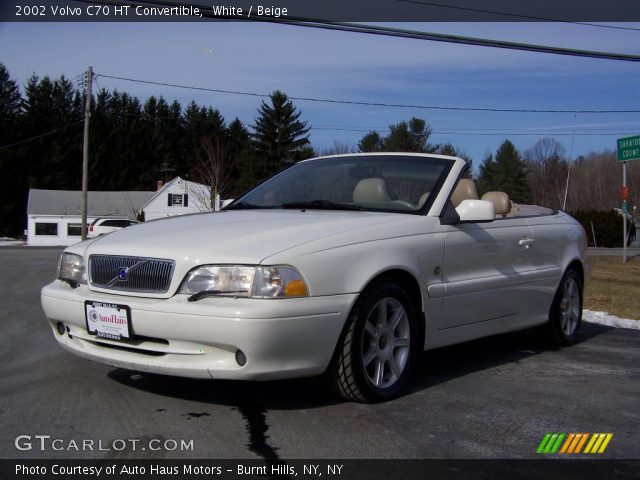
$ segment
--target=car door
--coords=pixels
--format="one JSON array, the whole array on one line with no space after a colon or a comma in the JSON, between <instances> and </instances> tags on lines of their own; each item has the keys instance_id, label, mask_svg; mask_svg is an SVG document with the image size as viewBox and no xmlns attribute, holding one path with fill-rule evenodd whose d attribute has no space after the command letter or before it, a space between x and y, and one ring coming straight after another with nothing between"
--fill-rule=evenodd
<instances>
[{"instance_id":1,"label":"car door","mask_svg":"<svg viewBox=\"0 0 640 480\"><path fill-rule=\"evenodd\" d=\"M453 329L472 324L491 323L491 332L510 329L521 320L531 301L530 274L533 268L533 257L531 253L532 232L526 220L521 218L501 218L487 223L468 223L442 226L444 237L443 276L443 308L438 327L439 330Z\"/></svg>"},{"instance_id":2,"label":"car door","mask_svg":"<svg viewBox=\"0 0 640 480\"><path fill-rule=\"evenodd\" d=\"M534 266L538 288L543 289L547 297L536 305L535 313L543 322L547 317L557 288L563 275L562 262L566 247L576 244L576 240L571 234L571 230L568 225L559 219L559 214L553 215L532 215L526 218L533 233L534 244L532 250Z\"/></svg>"}]
</instances>

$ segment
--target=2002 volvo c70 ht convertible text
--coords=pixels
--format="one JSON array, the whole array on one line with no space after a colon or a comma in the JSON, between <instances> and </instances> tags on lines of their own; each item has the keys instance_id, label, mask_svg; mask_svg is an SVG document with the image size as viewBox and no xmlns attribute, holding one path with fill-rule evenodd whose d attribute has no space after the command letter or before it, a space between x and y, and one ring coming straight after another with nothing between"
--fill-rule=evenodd
<instances>
[{"instance_id":1,"label":"2002 volvo c70 ht convertible text","mask_svg":"<svg viewBox=\"0 0 640 480\"><path fill-rule=\"evenodd\" d=\"M61 257L57 279L42 289L42 305L59 345L79 356L116 367L163 374L202 378L259 380L322 375L327 385L344 398L359 401L383 400L397 395L405 386L419 351L537 325L557 345L574 343L581 319L583 289L590 272L585 259L586 238L583 228L566 213L532 205L515 205L504 192L488 192L479 200L473 181L462 177L467 163L459 158L434 155L385 153L332 156L299 162L246 193L221 212L197 214L144 223L66 248Z\"/></svg>"}]
</instances>

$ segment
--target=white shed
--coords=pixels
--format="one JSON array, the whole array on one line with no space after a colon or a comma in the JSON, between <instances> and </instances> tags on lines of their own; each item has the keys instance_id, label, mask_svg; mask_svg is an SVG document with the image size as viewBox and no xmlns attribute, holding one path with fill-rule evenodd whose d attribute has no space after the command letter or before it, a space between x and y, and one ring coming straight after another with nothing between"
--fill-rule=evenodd
<instances>
[{"instance_id":1,"label":"white shed","mask_svg":"<svg viewBox=\"0 0 640 480\"><path fill-rule=\"evenodd\" d=\"M212 211L210 196L210 187L183 179L179 177L176 177L159 188L153 195L141 208L144 213L144 217L146 221L155 219L187 214Z\"/></svg>"},{"instance_id":2,"label":"white shed","mask_svg":"<svg viewBox=\"0 0 640 480\"><path fill-rule=\"evenodd\" d=\"M27 244L34 246L62 246L74 244L81 240L81 208L82 192L78 191L54 190L30 189L27 210ZM96 218L110 216L115 216L135 219L141 208L156 192L150 191L122 191L118 192L90 191L88 195L87 215L89 223Z\"/></svg>"}]
</instances>

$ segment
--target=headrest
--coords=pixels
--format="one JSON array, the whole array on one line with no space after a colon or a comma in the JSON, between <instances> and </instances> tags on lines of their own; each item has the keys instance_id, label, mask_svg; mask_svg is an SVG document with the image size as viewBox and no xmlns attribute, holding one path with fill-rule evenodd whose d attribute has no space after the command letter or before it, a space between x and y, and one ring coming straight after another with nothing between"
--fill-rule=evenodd
<instances>
[{"instance_id":1,"label":"headrest","mask_svg":"<svg viewBox=\"0 0 640 480\"><path fill-rule=\"evenodd\" d=\"M386 182L380 178L366 178L359 181L354 190L353 195L353 199L354 203L359 204L375 203L389 201L390 199L388 193Z\"/></svg>"},{"instance_id":2,"label":"headrest","mask_svg":"<svg viewBox=\"0 0 640 480\"><path fill-rule=\"evenodd\" d=\"M451 198L452 203L456 208L463 200L472 199L479 199L475 185L472 179L464 178L459 180L459 182Z\"/></svg>"},{"instance_id":3,"label":"headrest","mask_svg":"<svg viewBox=\"0 0 640 480\"><path fill-rule=\"evenodd\" d=\"M491 191L486 193L482 196L482 200L490 201L494 204L495 210L496 215L505 215L510 212L512 207L509 196L504 192L495 191Z\"/></svg>"}]
</instances>

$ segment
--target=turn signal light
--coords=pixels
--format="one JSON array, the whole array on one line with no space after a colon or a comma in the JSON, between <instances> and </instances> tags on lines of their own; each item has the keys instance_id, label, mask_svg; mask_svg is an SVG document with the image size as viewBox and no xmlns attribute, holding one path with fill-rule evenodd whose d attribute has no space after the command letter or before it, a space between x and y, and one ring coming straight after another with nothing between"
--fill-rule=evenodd
<instances>
[{"instance_id":1,"label":"turn signal light","mask_svg":"<svg viewBox=\"0 0 640 480\"><path fill-rule=\"evenodd\" d=\"M288 282L285 288L285 296L307 296L307 290L305 285L303 281L298 279L296 279Z\"/></svg>"}]
</instances>

